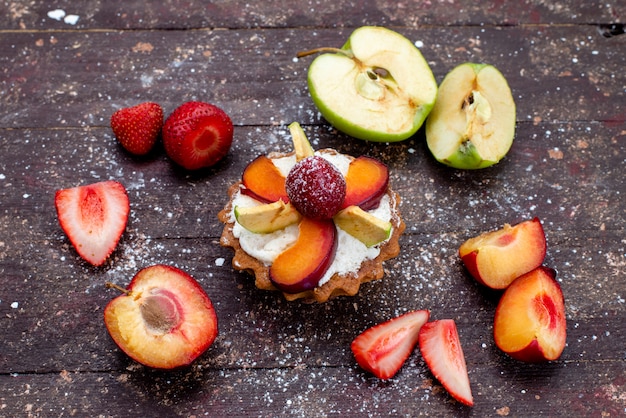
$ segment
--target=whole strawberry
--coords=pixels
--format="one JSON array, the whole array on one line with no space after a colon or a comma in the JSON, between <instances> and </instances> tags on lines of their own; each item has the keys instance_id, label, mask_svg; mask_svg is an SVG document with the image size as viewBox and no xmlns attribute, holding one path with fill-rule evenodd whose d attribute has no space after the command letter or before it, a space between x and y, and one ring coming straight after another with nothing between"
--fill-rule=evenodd
<instances>
[{"instance_id":1,"label":"whole strawberry","mask_svg":"<svg viewBox=\"0 0 626 418\"><path fill-rule=\"evenodd\" d=\"M164 147L167 154L174 162L186 169L193 170L212 166L224 157L229 151L233 138L233 125L229 116L221 109L209 103L194 101L190 101L183 104L174 110L164 123L162 135Z\"/></svg>"},{"instance_id":2,"label":"whole strawberry","mask_svg":"<svg viewBox=\"0 0 626 418\"><path fill-rule=\"evenodd\" d=\"M115 112L111 117L110 123L113 131L117 139L126 150L132 154L137 155L145 155L152 149L158 138L163 125L163 112L162 108L159 104L152 102L146 102L135 106L121 109Z\"/></svg>"}]
</instances>

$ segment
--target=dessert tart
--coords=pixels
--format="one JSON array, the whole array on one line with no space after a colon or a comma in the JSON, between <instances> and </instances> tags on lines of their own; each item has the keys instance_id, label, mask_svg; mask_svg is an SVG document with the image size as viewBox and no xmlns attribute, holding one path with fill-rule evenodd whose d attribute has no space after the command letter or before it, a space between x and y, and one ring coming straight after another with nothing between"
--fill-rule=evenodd
<instances>
[{"instance_id":1,"label":"dessert tart","mask_svg":"<svg viewBox=\"0 0 626 418\"><path fill-rule=\"evenodd\" d=\"M332 149L313 150L299 124L290 124L295 150L288 153L272 153L258 157L245 168L242 179L228 189L229 201L217 216L224 225L220 244L235 251L231 264L237 270L251 272L255 277L255 284L258 289L281 291L287 300L303 299L308 302L324 302L337 296L353 296L358 292L361 284L384 277L383 262L399 255L399 238L405 228L399 209L401 197L390 188L387 166L376 159L364 156L355 158Z\"/></svg>"}]
</instances>

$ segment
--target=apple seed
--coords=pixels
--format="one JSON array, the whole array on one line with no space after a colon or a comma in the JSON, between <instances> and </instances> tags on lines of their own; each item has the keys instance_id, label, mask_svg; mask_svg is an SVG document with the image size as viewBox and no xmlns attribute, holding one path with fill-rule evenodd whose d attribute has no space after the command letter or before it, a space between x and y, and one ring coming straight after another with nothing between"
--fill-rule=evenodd
<instances>
[{"instance_id":1,"label":"apple seed","mask_svg":"<svg viewBox=\"0 0 626 418\"><path fill-rule=\"evenodd\" d=\"M463 103L462 109L467 111L468 125L472 120L472 116L476 116L478 121L481 123L485 123L491 118L492 110L488 100L478 91L472 91Z\"/></svg>"}]
</instances>

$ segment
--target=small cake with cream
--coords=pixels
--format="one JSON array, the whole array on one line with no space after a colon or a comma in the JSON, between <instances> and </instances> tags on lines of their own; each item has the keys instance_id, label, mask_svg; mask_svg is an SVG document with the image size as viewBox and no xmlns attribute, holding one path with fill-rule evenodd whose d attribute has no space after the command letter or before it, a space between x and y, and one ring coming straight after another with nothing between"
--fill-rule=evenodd
<instances>
[{"instance_id":1,"label":"small cake with cream","mask_svg":"<svg viewBox=\"0 0 626 418\"><path fill-rule=\"evenodd\" d=\"M382 278L384 274L383 262L399 254L399 237L406 227L399 212L400 198L390 187L388 168L381 162L368 156L354 157L339 153L332 149L313 150L300 125L294 122L290 127L295 151L288 153L272 153L260 156L247 165L241 180L231 186L228 191L230 200L217 217L225 224L220 243L235 250L232 262L235 269L254 273L256 286L260 289L281 291L287 300L303 299L309 301L325 302L330 298L343 295L354 296L362 283Z\"/></svg>"}]
</instances>

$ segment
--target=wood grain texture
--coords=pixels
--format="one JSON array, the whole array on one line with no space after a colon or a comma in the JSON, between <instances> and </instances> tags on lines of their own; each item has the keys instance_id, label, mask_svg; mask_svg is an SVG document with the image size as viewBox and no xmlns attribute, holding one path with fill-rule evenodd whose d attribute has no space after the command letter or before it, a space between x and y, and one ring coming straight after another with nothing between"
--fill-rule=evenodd
<instances>
[{"instance_id":1,"label":"wood grain texture","mask_svg":"<svg viewBox=\"0 0 626 418\"><path fill-rule=\"evenodd\" d=\"M454 2L204 2L163 1L147 9L145 3L83 0L73 2L13 1L0 4L0 294L0 416L390 416L621 416L626 409L626 249L625 232L626 79L624 75L626 36L617 35L625 13L621 2ZM407 226L400 256L386 263L385 279L364 285L356 297L336 299L322 305L285 302L278 293L257 291L250 276L231 269L231 252L218 244L222 226L216 215L226 202L228 186L238 180L246 164L259 154L291 149L287 123L299 121L316 148L331 147L345 153L378 157L390 167L392 187L402 195L401 211ZM338 133L321 118L309 97L305 77L310 58L294 59L298 51L321 45L341 46L354 27L366 24L388 25L418 44L439 82L452 67L467 60L494 63L508 77L517 105L516 139L508 156L496 166L478 171L454 171L435 162L426 147L423 129L408 141L392 144L366 143ZM464 270L457 255L458 246L469 237L535 216L542 220L549 245L545 264L556 269L566 300L569 342L560 360L543 366L519 363L500 353L493 343L492 321L499 294L477 285ZM103 285L108 280L124 286L140 268L159 262L185 269L200 282L216 306L220 333L214 345L191 367L171 372L151 371L131 361L111 342L102 320L104 306L117 294ZM432 319L454 318L466 356L476 405L470 410L453 401L429 372L417 350L396 377L384 383L358 368L348 345L365 328L412 309L430 309ZM162 103L167 115L185 100L205 100L223 107L235 122L235 139L229 156L213 168L190 174L176 167L166 158L161 145L145 158L130 157L117 143L109 127L109 116L119 108L148 100ZM128 226L115 252L105 265L96 269L81 261L58 225L53 200L56 189L113 178L126 184L132 206ZM56 8L80 17L75 25L49 18L47 13ZM612 27L616 36L606 37L600 29Z\"/></svg>"},{"instance_id":2,"label":"wood grain texture","mask_svg":"<svg viewBox=\"0 0 626 418\"><path fill-rule=\"evenodd\" d=\"M312 58L295 59L297 52L320 46L340 47L351 33L350 29L302 29L256 30L143 31L76 31L47 33L28 31L0 34L0 64L4 68L1 94L4 113L0 117L1 127L81 127L108 126L109 115L119 108L144 101L147 97L162 104L167 114L184 101L194 99L212 101L227 110L237 125L287 124L296 119L303 124L320 124L321 120L308 94L306 72ZM622 104L625 100L622 62L624 37L604 38L593 26L579 26L412 28L399 28L399 32L419 44L438 81L456 65L468 61L491 63L502 70L510 85L517 103L517 121L623 121L626 117Z\"/></svg>"},{"instance_id":3,"label":"wood grain texture","mask_svg":"<svg viewBox=\"0 0 626 418\"><path fill-rule=\"evenodd\" d=\"M317 27L331 28L369 25L398 26L414 26L425 25L448 26L546 24L599 24L624 23L626 8L622 2L593 0L582 3L575 0L525 0L517 2L495 1L487 4L466 0L376 2L372 0L357 2L345 0L331 1L298 1L270 0L262 2L230 1L212 1L164 0L156 3L92 0L83 0L78 3L66 0L51 3L41 0L28 1L8 1L0 5L0 26L9 29L47 30L84 29L166 29L183 30L203 28L222 28L237 29L260 28ZM68 16L77 16L78 20L65 21ZM49 13L56 10L63 10L63 15Z\"/></svg>"}]
</instances>

